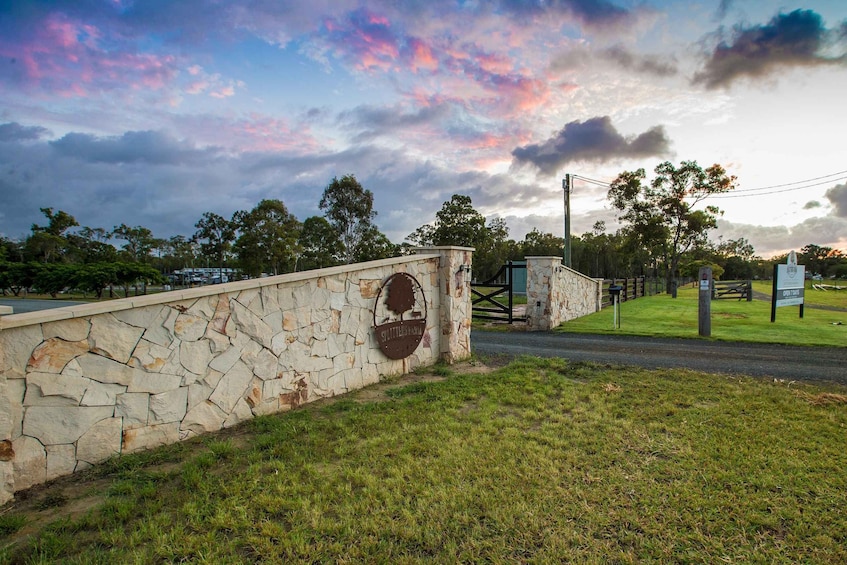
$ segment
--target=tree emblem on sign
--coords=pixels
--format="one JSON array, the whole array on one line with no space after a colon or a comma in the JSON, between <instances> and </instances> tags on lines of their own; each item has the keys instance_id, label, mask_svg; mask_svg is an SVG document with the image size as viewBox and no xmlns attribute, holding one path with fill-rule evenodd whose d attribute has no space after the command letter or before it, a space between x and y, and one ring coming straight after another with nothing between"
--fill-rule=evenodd
<instances>
[{"instance_id":1,"label":"tree emblem on sign","mask_svg":"<svg viewBox=\"0 0 847 565\"><path fill-rule=\"evenodd\" d=\"M421 342L426 331L426 300L420 283L412 276L407 273L395 273L386 280L379 292L374 309L374 329L376 338L381 350L391 359L402 359L412 354ZM404 314L411 311L411 319L404 319ZM384 292L385 298L381 299Z\"/></svg>"},{"instance_id":2,"label":"tree emblem on sign","mask_svg":"<svg viewBox=\"0 0 847 565\"><path fill-rule=\"evenodd\" d=\"M387 297L385 303L387 308L402 318L403 313L415 307L415 297L413 279L408 275L401 273L391 279L390 284L387 289Z\"/></svg>"}]
</instances>

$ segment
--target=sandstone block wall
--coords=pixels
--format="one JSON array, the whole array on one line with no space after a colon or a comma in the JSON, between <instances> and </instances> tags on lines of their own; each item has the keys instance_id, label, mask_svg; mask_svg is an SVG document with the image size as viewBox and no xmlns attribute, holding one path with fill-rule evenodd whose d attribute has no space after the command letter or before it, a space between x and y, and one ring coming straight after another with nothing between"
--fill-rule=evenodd
<instances>
[{"instance_id":1,"label":"sandstone block wall","mask_svg":"<svg viewBox=\"0 0 847 565\"><path fill-rule=\"evenodd\" d=\"M596 312L601 309L602 290L602 279L593 279L563 265L561 257L527 257L527 328L531 331L545 331L556 327L565 321Z\"/></svg>"},{"instance_id":2,"label":"sandstone block wall","mask_svg":"<svg viewBox=\"0 0 847 565\"><path fill-rule=\"evenodd\" d=\"M472 250L460 248L422 249L414 256L39 312L0 317L0 504L11 499L14 492L87 467L117 455L170 443L231 426L258 415L283 411L320 398L341 394L442 359L451 363L470 356L470 282L456 276L459 264L470 264ZM384 281L395 272L408 272L419 282L426 298L427 322L422 341L412 355L398 361L387 358L380 349L373 332L375 300Z\"/></svg>"}]
</instances>

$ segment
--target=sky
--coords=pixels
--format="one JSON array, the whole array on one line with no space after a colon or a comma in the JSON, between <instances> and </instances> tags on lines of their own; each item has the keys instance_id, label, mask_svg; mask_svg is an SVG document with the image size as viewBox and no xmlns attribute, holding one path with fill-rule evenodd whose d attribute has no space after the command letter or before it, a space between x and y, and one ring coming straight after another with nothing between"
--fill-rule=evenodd
<instances>
[{"instance_id":1,"label":"sky","mask_svg":"<svg viewBox=\"0 0 847 565\"><path fill-rule=\"evenodd\" d=\"M231 1L96 0L56 1L0 0L0 235L25 238L33 225L46 223L40 207L67 211L83 226L110 229L121 224L148 227L156 237L191 236L204 211L228 217L265 199L280 199L299 220L318 214L321 195L333 178L352 173L374 195L375 223L395 244L429 221L454 193L470 196L475 208L489 219L504 218L514 240L534 229L562 236L564 212L562 178L575 175L570 201L572 234L583 234L601 220L610 231L619 228L606 185L622 172L644 168L649 175L662 162L696 161L705 168L717 162L738 179L738 191L706 201L723 211L712 240L746 238L764 258L812 243L847 250L847 4L842 0L389 0Z\"/></svg>"}]
</instances>

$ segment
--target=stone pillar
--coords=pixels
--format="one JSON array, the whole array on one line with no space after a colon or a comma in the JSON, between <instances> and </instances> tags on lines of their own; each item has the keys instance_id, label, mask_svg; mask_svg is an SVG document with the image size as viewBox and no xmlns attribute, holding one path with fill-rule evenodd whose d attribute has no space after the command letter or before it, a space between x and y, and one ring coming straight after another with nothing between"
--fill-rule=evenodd
<instances>
[{"instance_id":1,"label":"stone pillar","mask_svg":"<svg viewBox=\"0 0 847 565\"><path fill-rule=\"evenodd\" d=\"M527 265L527 306L526 313L528 331L547 331L559 324L556 313L557 309L552 302L555 296L559 295L557 286L558 278L553 275L557 269L561 269L562 263L562 257L526 257Z\"/></svg>"},{"instance_id":2,"label":"stone pillar","mask_svg":"<svg viewBox=\"0 0 847 565\"><path fill-rule=\"evenodd\" d=\"M438 273L438 285L440 294L438 304L439 325L441 329L440 344L440 360L450 364L467 359L471 356L471 346L470 339L472 312L472 305L470 284L472 279L471 269L472 265L473 248L450 246L433 247L413 249L416 254L440 254Z\"/></svg>"}]
</instances>

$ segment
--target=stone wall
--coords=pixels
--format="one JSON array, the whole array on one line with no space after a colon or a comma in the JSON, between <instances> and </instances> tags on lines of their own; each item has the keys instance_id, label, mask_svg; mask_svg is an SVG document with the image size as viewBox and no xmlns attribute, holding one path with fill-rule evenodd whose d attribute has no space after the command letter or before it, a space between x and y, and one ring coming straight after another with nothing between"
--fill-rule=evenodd
<instances>
[{"instance_id":1,"label":"stone wall","mask_svg":"<svg viewBox=\"0 0 847 565\"><path fill-rule=\"evenodd\" d=\"M470 283L458 266L471 264L472 249L445 247L418 250L414 256L17 315L0 317L0 503L10 500L15 492L119 455L171 443L237 424L255 416L283 411L320 398L338 395L441 360L454 362L470 356ZM425 297L426 323L422 339L412 355L398 361L387 358L380 348L373 329L378 296L387 277L402 271L416 278Z\"/></svg>"},{"instance_id":2,"label":"stone wall","mask_svg":"<svg viewBox=\"0 0 847 565\"><path fill-rule=\"evenodd\" d=\"M527 257L527 328L531 331L546 331L556 327L566 321L601 310L602 290L602 279L593 279L563 265L561 257Z\"/></svg>"}]
</instances>

